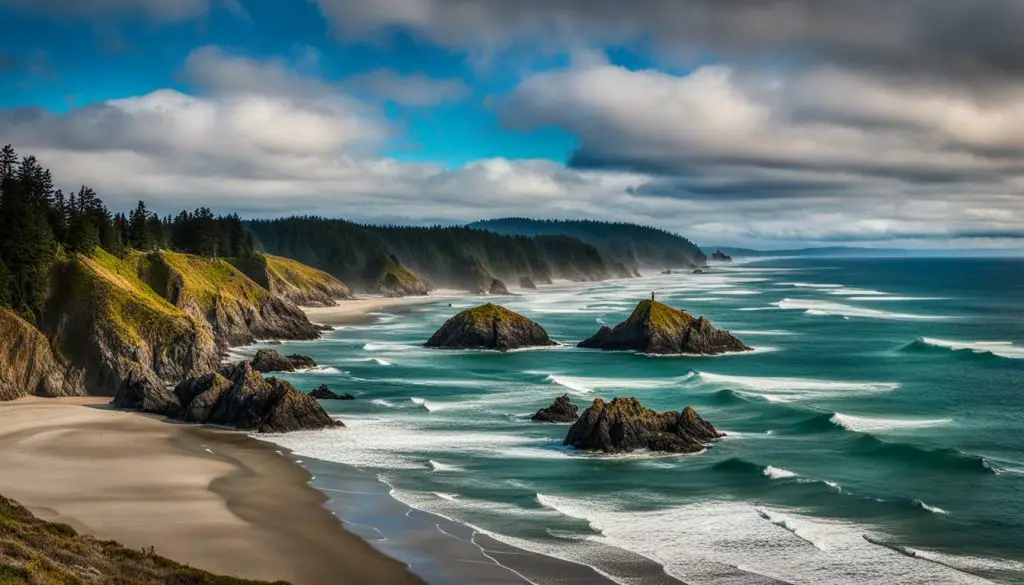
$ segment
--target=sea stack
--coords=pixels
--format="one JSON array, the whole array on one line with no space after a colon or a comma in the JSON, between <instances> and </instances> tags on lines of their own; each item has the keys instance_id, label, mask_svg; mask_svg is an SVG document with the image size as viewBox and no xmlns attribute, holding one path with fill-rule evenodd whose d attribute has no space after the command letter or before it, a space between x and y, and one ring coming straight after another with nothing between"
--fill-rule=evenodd
<instances>
[{"instance_id":1,"label":"sea stack","mask_svg":"<svg viewBox=\"0 0 1024 585\"><path fill-rule=\"evenodd\" d=\"M563 423L570 423L576 421L579 416L579 408L569 400L568 394L563 396L556 398L551 406L541 409L531 417L531 421L538 422Z\"/></svg>"},{"instance_id":2,"label":"sea stack","mask_svg":"<svg viewBox=\"0 0 1024 585\"><path fill-rule=\"evenodd\" d=\"M672 411L660 413L645 407L635 398L615 398L609 403L597 397L593 403L571 427L563 444L579 449L601 451L607 453L625 453L640 449L676 453L695 453L704 449L707 443L725 435L703 420L692 407L685 407L682 412Z\"/></svg>"},{"instance_id":3,"label":"sea stack","mask_svg":"<svg viewBox=\"0 0 1024 585\"><path fill-rule=\"evenodd\" d=\"M488 295L508 295L510 294L505 284L499 279L495 278L492 281L490 286L488 290Z\"/></svg>"},{"instance_id":4,"label":"sea stack","mask_svg":"<svg viewBox=\"0 0 1024 585\"><path fill-rule=\"evenodd\" d=\"M484 305L463 311L450 319L425 343L427 347L454 349L489 349L503 351L520 348L556 345L541 326L526 317L495 304L488 303Z\"/></svg>"},{"instance_id":5,"label":"sea stack","mask_svg":"<svg viewBox=\"0 0 1024 585\"><path fill-rule=\"evenodd\" d=\"M531 277L527 276L522 276L520 279L520 288L524 289L533 290L538 289Z\"/></svg>"},{"instance_id":6,"label":"sea stack","mask_svg":"<svg viewBox=\"0 0 1024 585\"><path fill-rule=\"evenodd\" d=\"M593 336L578 344L579 347L608 350L631 350L651 354L681 354L714 355L732 352L752 351L749 347L728 332L715 327L702 316L698 318L655 300L645 300L639 303L627 320L611 328L604 326Z\"/></svg>"},{"instance_id":7,"label":"sea stack","mask_svg":"<svg viewBox=\"0 0 1024 585\"><path fill-rule=\"evenodd\" d=\"M716 250L712 255L712 260L723 262L731 262L732 258L720 250Z\"/></svg>"},{"instance_id":8,"label":"sea stack","mask_svg":"<svg viewBox=\"0 0 1024 585\"><path fill-rule=\"evenodd\" d=\"M251 362L253 368L261 373L274 372L287 372L294 371L298 369L307 369L316 367L316 362L311 358L297 354L293 354L288 356L284 356L275 350L271 349L260 349L256 354Z\"/></svg>"}]
</instances>

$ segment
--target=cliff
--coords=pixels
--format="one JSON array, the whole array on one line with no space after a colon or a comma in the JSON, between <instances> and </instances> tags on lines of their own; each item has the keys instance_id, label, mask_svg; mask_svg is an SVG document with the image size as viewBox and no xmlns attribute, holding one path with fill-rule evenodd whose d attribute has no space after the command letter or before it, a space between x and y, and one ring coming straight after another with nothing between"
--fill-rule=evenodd
<instances>
[{"instance_id":1,"label":"cliff","mask_svg":"<svg viewBox=\"0 0 1024 585\"><path fill-rule=\"evenodd\" d=\"M615 398L610 403L598 398L583 413L570 429L563 443L578 449L602 451L606 453L622 453L642 449L679 453L695 453L704 449L706 443L724 435L700 417L694 409L687 407L681 412L672 411L660 413L645 407L635 398Z\"/></svg>"},{"instance_id":2,"label":"cliff","mask_svg":"<svg viewBox=\"0 0 1024 585\"><path fill-rule=\"evenodd\" d=\"M426 343L427 347L454 349L490 349L502 351L527 347L555 345L541 326L526 317L500 306L488 303L459 313L447 321Z\"/></svg>"},{"instance_id":3,"label":"cliff","mask_svg":"<svg viewBox=\"0 0 1024 585\"><path fill-rule=\"evenodd\" d=\"M82 382L82 372L68 367L63 360L54 354L47 339L36 328L7 309L0 308L0 401L11 400L27 395L50 397L86 395Z\"/></svg>"},{"instance_id":4,"label":"cliff","mask_svg":"<svg viewBox=\"0 0 1024 585\"><path fill-rule=\"evenodd\" d=\"M287 258L265 254L257 254L253 256L228 259L230 263L263 288L268 290L275 296L299 306L335 306L337 299L352 299L352 293L341 281L323 271Z\"/></svg>"},{"instance_id":5,"label":"cliff","mask_svg":"<svg viewBox=\"0 0 1024 585\"><path fill-rule=\"evenodd\" d=\"M703 317L696 318L685 312L653 300L645 300L640 302L629 317L614 328L604 326L593 336L578 344L579 347L609 350L630 350L653 354L693 354L712 355L731 352L751 351L751 349L729 333L715 327Z\"/></svg>"},{"instance_id":6,"label":"cliff","mask_svg":"<svg viewBox=\"0 0 1024 585\"><path fill-rule=\"evenodd\" d=\"M378 260L370 269L369 273L373 275L369 280L373 283L369 288L370 292L389 297L397 297L425 295L429 293L429 288L417 275L407 268L393 255L390 254Z\"/></svg>"}]
</instances>

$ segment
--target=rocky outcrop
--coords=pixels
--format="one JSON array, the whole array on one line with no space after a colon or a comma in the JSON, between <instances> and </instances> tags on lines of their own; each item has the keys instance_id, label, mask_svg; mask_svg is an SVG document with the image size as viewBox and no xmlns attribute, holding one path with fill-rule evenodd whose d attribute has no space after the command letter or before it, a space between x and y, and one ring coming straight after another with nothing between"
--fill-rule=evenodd
<instances>
[{"instance_id":1,"label":"rocky outcrop","mask_svg":"<svg viewBox=\"0 0 1024 585\"><path fill-rule=\"evenodd\" d=\"M720 262L731 262L732 258L720 250L716 250L711 257L712 260Z\"/></svg>"},{"instance_id":2,"label":"rocky outcrop","mask_svg":"<svg viewBox=\"0 0 1024 585\"><path fill-rule=\"evenodd\" d=\"M579 416L578 411L578 407L572 403L567 394L557 398L551 406L541 409L531 417L532 421L539 422L562 423L570 423L576 421Z\"/></svg>"},{"instance_id":3,"label":"rocky outcrop","mask_svg":"<svg viewBox=\"0 0 1024 585\"><path fill-rule=\"evenodd\" d=\"M505 284L499 279L495 278L492 281L488 290L488 295L509 295L510 293Z\"/></svg>"},{"instance_id":4,"label":"rocky outcrop","mask_svg":"<svg viewBox=\"0 0 1024 585\"><path fill-rule=\"evenodd\" d=\"M688 354L711 355L733 352L751 351L749 347L726 331L718 329L702 316L697 319L685 312L653 300L646 300L639 303L628 319L613 328L604 326L593 336L579 343L578 347L611 350L631 350L651 354Z\"/></svg>"},{"instance_id":5,"label":"rocky outcrop","mask_svg":"<svg viewBox=\"0 0 1024 585\"><path fill-rule=\"evenodd\" d=\"M350 394L337 394L330 390L328 386L324 384L322 384L310 393L310 396L319 400L355 400L354 396Z\"/></svg>"},{"instance_id":6,"label":"rocky outcrop","mask_svg":"<svg viewBox=\"0 0 1024 585\"><path fill-rule=\"evenodd\" d=\"M323 271L311 267L291 259L267 254L257 254L252 256L230 259L229 262L252 280L278 297L299 306L314 307L334 306L337 300L353 298L351 291L339 280Z\"/></svg>"},{"instance_id":7,"label":"rocky outcrop","mask_svg":"<svg viewBox=\"0 0 1024 585\"><path fill-rule=\"evenodd\" d=\"M307 369L316 367L316 362L311 358L297 354L293 354L288 356L284 356L275 350L271 349L260 349L256 354L250 363L255 370L262 373L273 372L290 372L299 369Z\"/></svg>"},{"instance_id":8,"label":"rocky outcrop","mask_svg":"<svg viewBox=\"0 0 1024 585\"><path fill-rule=\"evenodd\" d=\"M48 340L32 325L9 310L0 308L0 401L11 400L27 395L51 397L85 395L86 391L82 383L82 371L70 367L53 352Z\"/></svg>"},{"instance_id":9,"label":"rocky outcrop","mask_svg":"<svg viewBox=\"0 0 1024 585\"><path fill-rule=\"evenodd\" d=\"M463 311L450 319L427 341L426 346L431 347L454 349L491 349L503 351L527 347L555 345L542 327L528 318L500 306L490 303Z\"/></svg>"},{"instance_id":10,"label":"rocky outcrop","mask_svg":"<svg viewBox=\"0 0 1024 585\"><path fill-rule=\"evenodd\" d=\"M122 381L111 403L114 407L134 410L176 418L182 414L181 406L175 394L163 382L141 368L130 371Z\"/></svg>"},{"instance_id":11,"label":"rocky outcrop","mask_svg":"<svg viewBox=\"0 0 1024 585\"><path fill-rule=\"evenodd\" d=\"M707 270L703 268L696 268L692 270L692 274L704 274Z\"/></svg>"},{"instance_id":12,"label":"rocky outcrop","mask_svg":"<svg viewBox=\"0 0 1024 585\"><path fill-rule=\"evenodd\" d=\"M247 361L225 366L216 371L181 383L173 390L182 408L182 419L188 422L223 425L258 432L280 433L301 430L312 430L341 425L332 419L314 398L294 388L291 384L276 378L264 378Z\"/></svg>"},{"instance_id":13,"label":"rocky outcrop","mask_svg":"<svg viewBox=\"0 0 1024 585\"><path fill-rule=\"evenodd\" d=\"M598 397L593 403L571 427L563 443L578 449L601 451L607 453L624 453L640 449L676 453L694 453L703 450L708 442L725 435L700 417L694 409L687 407L681 412L672 411L660 413L645 407L635 398L616 398L608 403Z\"/></svg>"},{"instance_id":14,"label":"rocky outcrop","mask_svg":"<svg viewBox=\"0 0 1024 585\"><path fill-rule=\"evenodd\" d=\"M520 277L520 288L530 290L536 290L537 286L534 282L531 277L527 276Z\"/></svg>"}]
</instances>

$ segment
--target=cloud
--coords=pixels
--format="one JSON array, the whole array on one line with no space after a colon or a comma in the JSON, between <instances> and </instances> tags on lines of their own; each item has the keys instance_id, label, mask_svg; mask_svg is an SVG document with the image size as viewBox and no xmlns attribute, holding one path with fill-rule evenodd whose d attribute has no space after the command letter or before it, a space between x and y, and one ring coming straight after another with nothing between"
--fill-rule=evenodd
<instances>
[{"instance_id":1,"label":"cloud","mask_svg":"<svg viewBox=\"0 0 1024 585\"><path fill-rule=\"evenodd\" d=\"M460 101L469 95L469 87L459 79L435 79L420 73L404 76L392 70L386 69L378 69L371 72L348 77L345 84L351 91L408 106L435 106L447 102Z\"/></svg>"},{"instance_id":2,"label":"cloud","mask_svg":"<svg viewBox=\"0 0 1024 585\"><path fill-rule=\"evenodd\" d=\"M368 3L361 0L313 0L342 37L369 36L397 27L411 28L435 43L453 47L487 51L516 45L573 47L593 45L640 43L651 46L659 56L681 63L696 63L709 57L775 67L833 64L910 75L985 82L1024 77L1024 35L1018 34L1024 17L1024 6L1018 0L907 0L899 2L884 0L776 0L768 2L705 0L467 0L392 0Z\"/></svg>"}]
</instances>

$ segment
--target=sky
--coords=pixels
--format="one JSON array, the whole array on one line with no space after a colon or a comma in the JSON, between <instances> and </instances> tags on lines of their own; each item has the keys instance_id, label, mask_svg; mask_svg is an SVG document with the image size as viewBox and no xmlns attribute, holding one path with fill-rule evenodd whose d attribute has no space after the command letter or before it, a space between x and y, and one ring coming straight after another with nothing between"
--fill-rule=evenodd
<instances>
[{"instance_id":1,"label":"sky","mask_svg":"<svg viewBox=\"0 0 1024 585\"><path fill-rule=\"evenodd\" d=\"M1024 249L1024 23L1024 3L1019 0L631 0L0 0L0 142L38 157L65 190L88 184L114 209L127 209L141 198L160 214L201 206L254 218L312 214L378 223L450 224L497 217L582 218L644 223L677 232L701 244L775 248L829 245L886 247Z\"/></svg>"}]
</instances>

